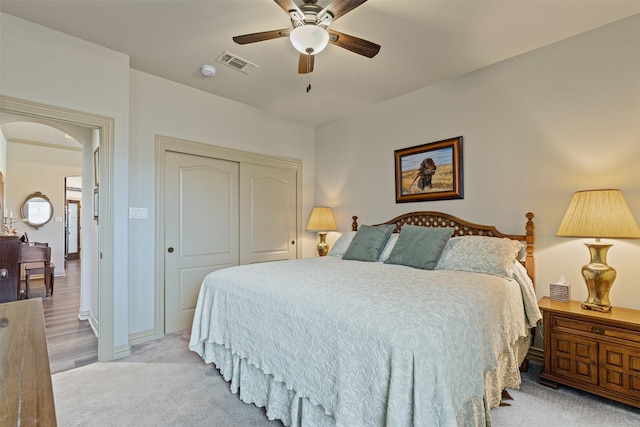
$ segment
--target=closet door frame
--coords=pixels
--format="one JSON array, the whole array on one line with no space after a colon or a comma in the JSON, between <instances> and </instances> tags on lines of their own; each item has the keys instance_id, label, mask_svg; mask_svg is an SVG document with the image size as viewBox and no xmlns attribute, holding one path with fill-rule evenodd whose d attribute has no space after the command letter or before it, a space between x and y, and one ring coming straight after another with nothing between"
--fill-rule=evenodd
<instances>
[{"instance_id":1,"label":"closet door frame","mask_svg":"<svg viewBox=\"0 0 640 427\"><path fill-rule=\"evenodd\" d=\"M213 145L160 135L156 135L156 152L155 167L156 171L155 208L156 219L155 224L155 296L154 303L155 307L154 326L154 332L155 338L163 337L165 333L164 329L165 303L164 299L165 291L164 278L165 274L164 257L164 226L165 220L163 211L164 203L164 178L165 156L168 151L214 158L242 163L247 163L283 169L290 169L296 171L296 217L297 221L296 232L296 257L300 258L302 254L302 245L300 245L303 229L302 206L302 165L300 161L269 156Z\"/></svg>"}]
</instances>

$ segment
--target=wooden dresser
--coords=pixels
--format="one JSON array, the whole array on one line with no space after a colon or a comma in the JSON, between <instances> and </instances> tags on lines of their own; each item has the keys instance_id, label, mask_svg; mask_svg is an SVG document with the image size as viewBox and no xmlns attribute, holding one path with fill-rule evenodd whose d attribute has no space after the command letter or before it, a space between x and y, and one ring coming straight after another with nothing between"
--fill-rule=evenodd
<instances>
[{"instance_id":1,"label":"wooden dresser","mask_svg":"<svg viewBox=\"0 0 640 427\"><path fill-rule=\"evenodd\" d=\"M21 426L56 427L56 418L45 330L42 299L33 299L10 302L0 304L0 426Z\"/></svg>"},{"instance_id":2,"label":"wooden dresser","mask_svg":"<svg viewBox=\"0 0 640 427\"><path fill-rule=\"evenodd\" d=\"M17 236L0 236L0 302L14 301L17 300L19 281L19 266L18 262L19 246L19 241Z\"/></svg>"},{"instance_id":3,"label":"wooden dresser","mask_svg":"<svg viewBox=\"0 0 640 427\"><path fill-rule=\"evenodd\" d=\"M555 301L545 297L538 302L543 314L544 346L544 369L540 376L542 384L558 388L559 383L596 394L640 408L640 311L636 310L614 307L610 313L604 313L583 309L578 301L563 302Z\"/></svg>"}]
</instances>

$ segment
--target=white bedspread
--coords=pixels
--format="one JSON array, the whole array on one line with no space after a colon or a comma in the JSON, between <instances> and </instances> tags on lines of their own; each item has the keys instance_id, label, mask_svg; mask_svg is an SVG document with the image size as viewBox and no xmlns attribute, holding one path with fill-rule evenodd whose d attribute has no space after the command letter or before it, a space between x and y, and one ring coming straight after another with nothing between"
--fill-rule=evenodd
<instances>
[{"instance_id":1,"label":"white bedspread","mask_svg":"<svg viewBox=\"0 0 640 427\"><path fill-rule=\"evenodd\" d=\"M340 260L335 256L232 267L214 272L205 277L200 293L193 324L190 349L200 354L207 363L215 363L229 381L243 365L257 371L289 391L288 400L300 399L338 426L444 426L464 424L491 424L488 407L496 405L496 397L485 394L485 375L502 363L499 387L517 387L520 383L518 354L513 346L529 333L521 289L517 282L486 274L451 271L426 271L403 266ZM285 426L305 418L291 421L268 410L270 417L284 418ZM259 406L268 406L267 402L248 397Z\"/></svg>"}]
</instances>

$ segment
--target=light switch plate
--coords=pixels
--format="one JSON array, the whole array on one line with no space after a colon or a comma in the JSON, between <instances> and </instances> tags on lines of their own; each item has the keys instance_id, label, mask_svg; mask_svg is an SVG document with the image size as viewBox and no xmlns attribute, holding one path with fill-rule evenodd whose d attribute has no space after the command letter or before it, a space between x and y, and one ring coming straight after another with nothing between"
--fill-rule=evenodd
<instances>
[{"instance_id":1,"label":"light switch plate","mask_svg":"<svg viewBox=\"0 0 640 427\"><path fill-rule=\"evenodd\" d=\"M129 210L129 218L136 219L147 219L148 217L148 210L147 208L135 207L130 207Z\"/></svg>"}]
</instances>

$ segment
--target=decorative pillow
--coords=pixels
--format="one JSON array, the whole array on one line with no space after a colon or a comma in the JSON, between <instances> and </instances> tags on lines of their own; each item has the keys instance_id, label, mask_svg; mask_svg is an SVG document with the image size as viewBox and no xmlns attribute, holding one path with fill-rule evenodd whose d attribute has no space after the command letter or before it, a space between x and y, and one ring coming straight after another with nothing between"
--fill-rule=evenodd
<instances>
[{"instance_id":1,"label":"decorative pillow","mask_svg":"<svg viewBox=\"0 0 640 427\"><path fill-rule=\"evenodd\" d=\"M486 273L501 276L509 279L513 278L513 271L514 261L522 247L521 243L512 239L481 236L463 236L449 239L436 266L436 270L457 270Z\"/></svg>"},{"instance_id":2,"label":"decorative pillow","mask_svg":"<svg viewBox=\"0 0 640 427\"><path fill-rule=\"evenodd\" d=\"M388 258L397 242L399 235L398 233L392 233L389 238L382 251L380 257L378 261L383 262Z\"/></svg>"},{"instance_id":3,"label":"decorative pillow","mask_svg":"<svg viewBox=\"0 0 640 427\"><path fill-rule=\"evenodd\" d=\"M349 247L342 258L348 260L355 260L373 262L378 260L382 251L394 228L394 225L386 225L374 226L362 225L356 233Z\"/></svg>"},{"instance_id":4,"label":"decorative pillow","mask_svg":"<svg viewBox=\"0 0 640 427\"><path fill-rule=\"evenodd\" d=\"M436 266L444 247L455 229L447 227L428 227L408 225L404 225L401 230L398 240L388 259L384 262L388 264L398 264L428 270L433 270Z\"/></svg>"},{"instance_id":5,"label":"decorative pillow","mask_svg":"<svg viewBox=\"0 0 640 427\"><path fill-rule=\"evenodd\" d=\"M342 258L344 254L348 248L356 233L355 231L350 231L342 234L333 245L328 252L328 256L332 256Z\"/></svg>"}]
</instances>

